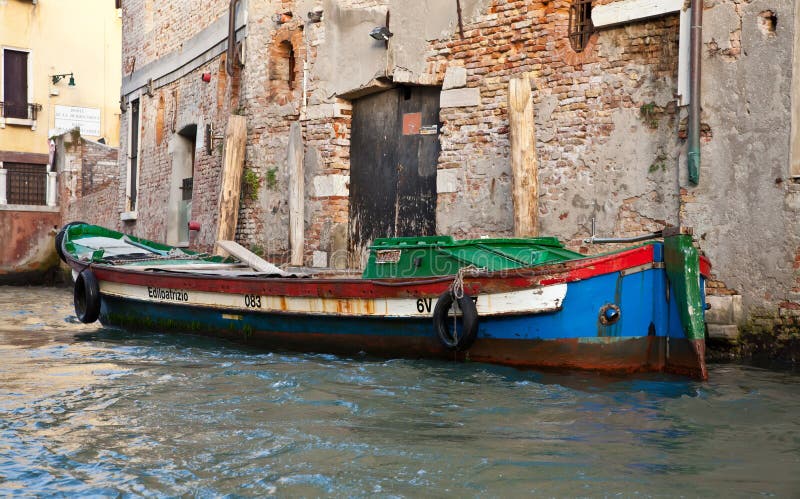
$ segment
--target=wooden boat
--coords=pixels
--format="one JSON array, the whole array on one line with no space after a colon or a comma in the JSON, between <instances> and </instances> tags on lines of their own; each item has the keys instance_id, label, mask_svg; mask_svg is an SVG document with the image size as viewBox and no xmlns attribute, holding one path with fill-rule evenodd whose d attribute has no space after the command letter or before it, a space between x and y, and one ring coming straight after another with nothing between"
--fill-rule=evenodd
<instances>
[{"instance_id":1,"label":"wooden boat","mask_svg":"<svg viewBox=\"0 0 800 499\"><path fill-rule=\"evenodd\" d=\"M257 270L233 258L206 255L158 244L93 225L78 223L65 226L56 239L58 253L73 270L76 315L83 321L131 329L207 334L277 349L400 358L437 358L485 362L532 368L586 369L613 372L661 371L705 379L704 283L711 265L693 246L691 236L677 229L660 239L598 256L585 256L566 250L555 238L454 240L445 236L375 240L363 276L325 270L291 273L268 264Z\"/></svg>"}]
</instances>

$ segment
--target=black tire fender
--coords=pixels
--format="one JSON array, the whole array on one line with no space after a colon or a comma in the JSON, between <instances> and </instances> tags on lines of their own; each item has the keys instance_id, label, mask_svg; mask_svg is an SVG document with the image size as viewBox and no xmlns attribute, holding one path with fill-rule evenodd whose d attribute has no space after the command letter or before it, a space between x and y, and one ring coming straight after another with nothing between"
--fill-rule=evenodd
<instances>
[{"instance_id":1,"label":"black tire fender","mask_svg":"<svg viewBox=\"0 0 800 499\"><path fill-rule=\"evenodd\" d=\"M99 318L100 310L100 295L98 282L93 272L87 268L78 274L74 287L74 306L76 315L79 320L84 323L93 323Z\"/></svg>"},{"instance_id":2,"label":"black tire fender","mask_svg":"<svg viewBox=\"0 0 800 499\"><path fill-rule=\"evenodd\" d=\"M55 244L55 249L60 259L66 263L66 258L64 254L62 245L66 230L71 226L74 225L86 224L86 222L77 221L73 221L66 224L59 230L55 237L54 246Z\"/></svg>"},{"instance_id":3,"label":"black tire fender","mask_svg":"<svg viewBox=\"0 0 800 499\"><path fill-rule=\"evenodd\" d=\"M439 296L433 312L433 318L434 330L439 340L446 349L453 351L464 351L470 348L477 338L479 319L475 302L467 294L456 300L450 290ZM453 330L454 322L450 312L455 301L461 311L461 333L459 337Z\"/></svg>"}]
</instances>

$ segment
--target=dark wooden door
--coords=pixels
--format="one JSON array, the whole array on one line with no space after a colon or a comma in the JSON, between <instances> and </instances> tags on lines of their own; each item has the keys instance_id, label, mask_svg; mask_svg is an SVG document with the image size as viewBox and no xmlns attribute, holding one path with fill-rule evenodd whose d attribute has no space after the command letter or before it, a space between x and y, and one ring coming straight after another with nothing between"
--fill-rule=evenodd
<instances>
[{"instance_id":1,"label":"dark wooden door","mask_svg":"<svg viewBox=\"0 0 800 499\"><path fill-rule=\"evenodd\" d=\"M354 101L351 140L350 203L350 248L357 259L367 245L377 237L388 237L434 235L436 230L436 172L440 146L438 135L439 123L439 87L400 87Z\"/></svg>"},{"instance_id":2,"label":"dark wooden door","mask_svg":"<svg viewBox=\"0 0 800 499\"><path fill-rule=\"evenodd\" d=\"M4 56L3 95L5 117L26 119L28 118L27 87L27 61L28 53L6 49L3 52Z\"/></svg>"}]
</instances>

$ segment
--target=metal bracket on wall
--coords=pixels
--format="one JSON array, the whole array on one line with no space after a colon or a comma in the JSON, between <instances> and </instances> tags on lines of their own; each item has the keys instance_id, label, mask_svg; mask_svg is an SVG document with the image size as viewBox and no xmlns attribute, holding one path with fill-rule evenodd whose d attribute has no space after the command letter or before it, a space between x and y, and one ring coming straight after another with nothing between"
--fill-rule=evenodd
<instances>
[{"instance_id":1,"label":"metal bracket on wall","mask_svg":"<svg viewBox=\"0 0 800 499\"><path fill-rule=\"evenodd\" d=\"M222 134L214 135L213 130L213 125L209 123L210 124L206 124L205 131L205 147L207 155L211 155L213 151L213 142L216 140L221 140L225 137Z\"/></svg>"}]
</instances>

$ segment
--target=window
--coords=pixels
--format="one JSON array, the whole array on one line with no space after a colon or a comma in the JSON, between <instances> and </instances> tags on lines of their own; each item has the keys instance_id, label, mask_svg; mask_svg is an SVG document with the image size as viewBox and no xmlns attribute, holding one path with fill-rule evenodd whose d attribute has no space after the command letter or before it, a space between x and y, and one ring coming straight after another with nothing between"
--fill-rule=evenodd
<instances>
[{"instance_id":1,"label":"window","mask_svg":"<svg viewBox=\"0 0 800 499\"><path fill-rule=\"evenodd\" d=\"M17 163L5 162L4 167L7 171L7 200L8 204L24 205L46 205L46 190L47 176L46 165L36 164Z\"/></svg>"},{"instance_id":2,"label":"window","mask_svg":"<svg viewBox=\"0 0 800 499\"><path fill-rule=\"evenodd\" d=\"M127 211L132 212L136 211L138 187L138 158L139 152L140 102L138 98L131 102L130 109L129 148L128 172L127 195Z\"/></svg>"},{"instance_id":3,"label":"window","mask_svg":"<svg viewBox=\"0 0 800 499\"><path fill-rule=\"evenodd\" d=\"M568 34L571 46L575 52L582 52L586 47L593 32L593 26L591 18L592 0L572 0L569 10L569 17Z\"/></svg>"},{"instance_id":4,"label":"window","mask_svg":"<svg viewBox=\"0 0 800 499\"><path fill-rule=\"evenodd\" d=\"M271 60L272 65L270 73L270 79L287 85L290 90L294 89L295 71L295 54L291 42L287 41L282 41L274 49Z\"/></svg>"},{"instance_id":5,"label":"window","mask_svg":"<svg viewBox=\"0 0 800 499\"><path fill-rule=\"evenodd\" d=\"M3 49L3 93L2 118L29 119L35 119L35 117L29 117L28 90L28 52L8 49Z\"/></svg>"}]
</instances>

